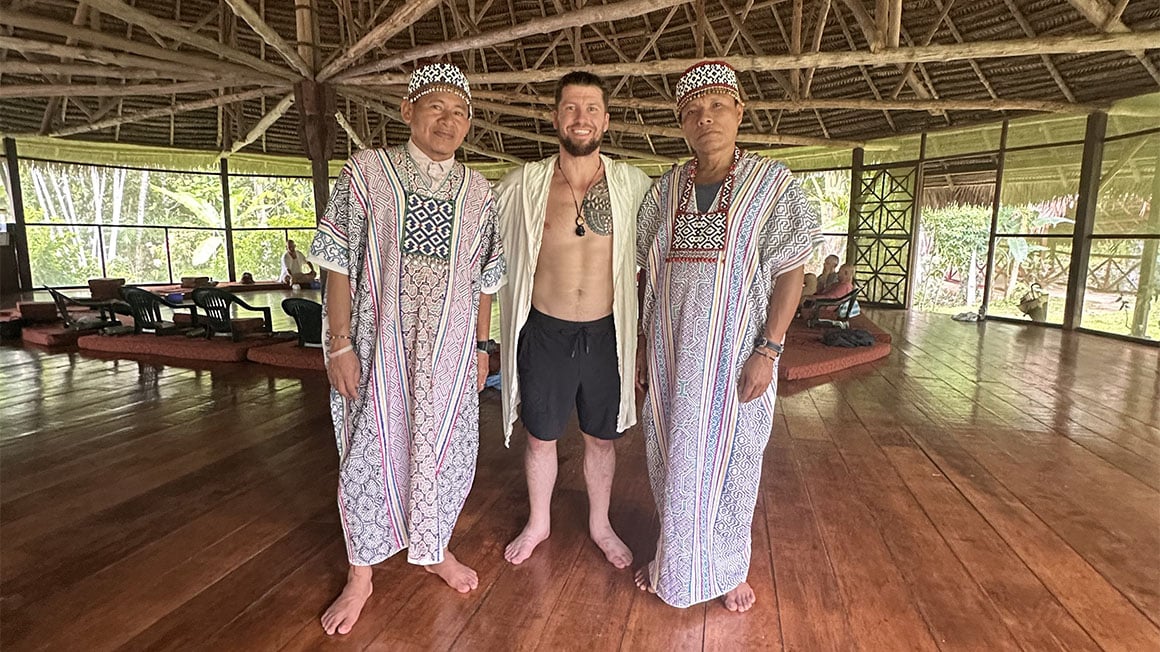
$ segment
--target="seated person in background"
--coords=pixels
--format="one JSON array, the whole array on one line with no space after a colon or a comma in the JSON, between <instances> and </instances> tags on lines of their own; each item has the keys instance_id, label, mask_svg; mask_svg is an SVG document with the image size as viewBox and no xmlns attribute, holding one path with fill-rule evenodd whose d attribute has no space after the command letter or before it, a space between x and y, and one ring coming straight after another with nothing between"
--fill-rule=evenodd
<instances>
[{"instance_id":1,"label":"seated person in background","mask_svg":"<svg viewBox=\"0 0 1160 652\"><path fill-rule=\"evenodd\" d=\"M286 245L287 249L282 258L282 270L279 277L279 282L307 286L315 280L316 274L314 267L306 258L306 254L296 251L296 243L292 240L287 240ZM310 268L308 272L304 271L304 266Z\"/></svg>"},{"instance_id":2,"label":"seated person in background","mask_svg":"<svg viewBox=\"0 0 1160 652\"><path fill-rule=\"evenodd\" d=\"M851 264L844 264L838 270L837 275L838 279L836 283L820 291L810 295L803 294L802 301L803 308L812 304L815 299L828 299L839 298L853 291L854 288L853 283L856 272L856 267Z\"/></svg>"},{"instance_id":3,"label":"seated person in background","mask_svg":"<svg viewBox=\"0 0 1160 652\"><path fill-rule=\"evenodd\" d=\"M834 255L830 255L825 258L822 272L818 277L819 288L824 291L825 290L839 281L837 270L840 262L838 256Z\"/></svg>"},{"instance_id":4,"label":"seated person in background","mask_svg":"<svg viewBox=\"0 0 1160 652\"><path fill-rule=\"evenodd\" d=\"M253 276L250 272L244 272L240 280L241 284L254 284L255 282Z\"/></svg>"},{"instance_id":5,"label":"seated person in background","mask_svg":"<svg viewBox=\"0 0 1160 652\"><path fill-rule=\"evenodd\" d=\"M813 295L817 293L819 288L819 281L817 275L810 273L805 273L803 280L803 287L802 296L804 297Z\"/></svg>"}]
</instances>

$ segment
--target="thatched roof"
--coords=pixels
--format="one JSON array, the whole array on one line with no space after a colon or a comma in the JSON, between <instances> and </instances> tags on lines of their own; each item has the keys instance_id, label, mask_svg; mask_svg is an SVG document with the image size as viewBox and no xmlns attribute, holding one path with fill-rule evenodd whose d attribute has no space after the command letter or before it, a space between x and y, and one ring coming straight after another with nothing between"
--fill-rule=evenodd
<instances>
[{"instance_id":1,"label":"thatched roof","mask_svg":"<svg viewBox=\"0 0 1160 652\"><path fill-rule=\"evenodd\" d=\"M294 82L311 78L334 87L340 119L335 157L342 158L358 144L398 143L406 134L396 111L407 72L418 63L440 58L463 66L473 81L477 114L464 154L475 161L536 159L554 150L555 137L547 118L555 79L570 69L585 68L606 76L615 91L611 107L614 126L605 150L622 156L668 160L688 154L671 110L674 81L688 64L702 58L725 58L737 67L749 103L742 139L752 146L851 144L878 137L987 122L1034 112L1084 113L1116 99L1160 90L1160 2L1137 0L888 0L615 0L565 3L524 0L294 0L136 0L10 0L0 12L0 131L208 150L302 154L299 110L294 105Z\"/></svg>"}]
</instances>

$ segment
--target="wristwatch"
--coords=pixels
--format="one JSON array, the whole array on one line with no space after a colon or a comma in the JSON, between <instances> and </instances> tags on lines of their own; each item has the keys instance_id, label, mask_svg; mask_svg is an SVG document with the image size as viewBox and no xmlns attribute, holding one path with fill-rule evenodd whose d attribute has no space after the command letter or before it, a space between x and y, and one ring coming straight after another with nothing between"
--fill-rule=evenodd
<instances>
[{"instance_id":1,"label":"wristwatch","mask_svg":"<svg viewBox=\"0 0 1160 652\"><path fill-rule=\"evenodd\" d=\"M477 352L490 353L490 340L477 340L476 348Z\"/></svg>"},{"instance_id":2,"label":"wristwatch","mask_svg":"<svg viewBox=\"0 0 1160 652\"><path fill-rule=\"evenodd\" d=\"M779 355L783 352L783 345L777 342L768 339L764 337L759 337L755 344L755 348L765 348L773 352L774 354Z\"/></svg>"}]
</instances>

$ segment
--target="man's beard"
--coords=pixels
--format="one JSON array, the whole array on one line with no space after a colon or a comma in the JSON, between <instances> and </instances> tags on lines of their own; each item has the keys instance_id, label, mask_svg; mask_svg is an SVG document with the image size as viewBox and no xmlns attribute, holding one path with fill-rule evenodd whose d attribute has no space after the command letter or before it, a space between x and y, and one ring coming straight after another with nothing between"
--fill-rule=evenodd
<instances>
[{"instance_id":1,"label":"man's beard","mask_svg":"<svg viewBox=\"0 0 1160 652\"><path fill-rule=\"evenodd\" d=\"M577 157L581 157L589 155L598 150L604 135L600 132L599 136L593 137L589 141L579 142L573 140L562 134L559 137L560 142L565 151L572 156Z\"/></svg>"}]
</instances>

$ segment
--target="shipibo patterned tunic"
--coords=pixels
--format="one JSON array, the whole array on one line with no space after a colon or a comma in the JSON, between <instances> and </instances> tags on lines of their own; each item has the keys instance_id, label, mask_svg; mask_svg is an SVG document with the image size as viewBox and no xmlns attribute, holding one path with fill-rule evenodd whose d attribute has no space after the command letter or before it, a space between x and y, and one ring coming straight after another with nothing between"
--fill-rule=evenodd
<instances>
[{"instance_id":1,"label":"shipibo patterned tunic","mask_svg":"<svg viewBox=\"0 0 1160 652\"><path fill-rule=\"evenodd\" d=\"M493 195L484 177L456 163L446 178L429 186L403 147L359 152L343 168L312 246L310 259L319 265L351 277L351 337L361 368L358 398L350 402L332 390L331 407L340 458L339 507L351 565L372 565L407 547L411 564L439 564L474 477L478 444L476 321L480 291L493 293L502 278L503 260Z\"/></svg>"},{"instance_id":2,"label":"shipibo patterned tunic","mask_svg":"<svg viewBox=\"0 0 1160 652\"><path fill-rule=\"evenodd\" d=\"M644 200L638 219L638 264L646 270L646 289L642 327L648 339L648 390L642 415L650 477L661 525L656 557L649 570L656 593L671 606L685 607L723 595L746 579L750 562L751 524L759 485L762 456L771 432L777 376L763 395L744 405L738 399L740 373L763 329L775 277L803 264L821 236L817 217L800 186L784 166L764 157L737 152L733 169L708 212L698 213L692 183L695 160L660 177Z\"/></svg>"}]
</instances>

